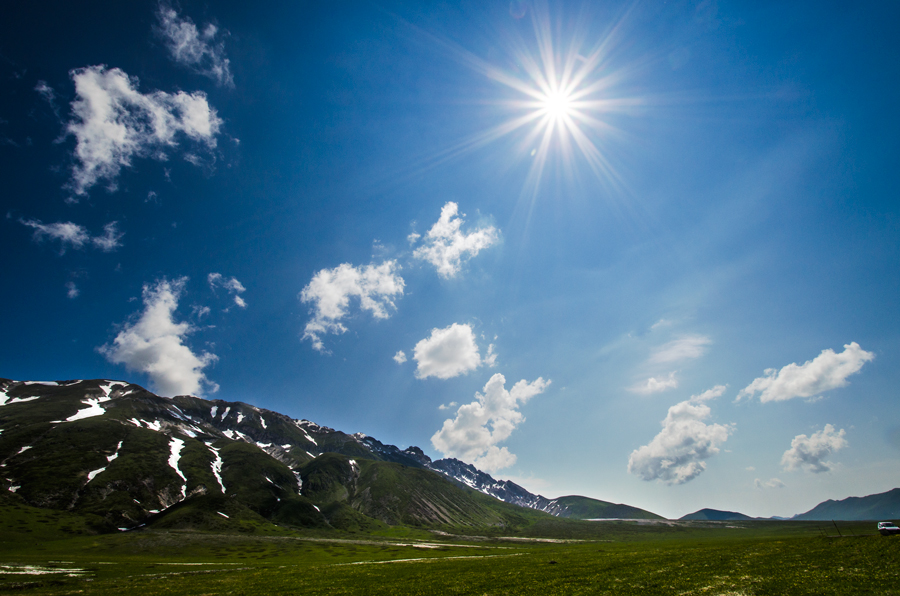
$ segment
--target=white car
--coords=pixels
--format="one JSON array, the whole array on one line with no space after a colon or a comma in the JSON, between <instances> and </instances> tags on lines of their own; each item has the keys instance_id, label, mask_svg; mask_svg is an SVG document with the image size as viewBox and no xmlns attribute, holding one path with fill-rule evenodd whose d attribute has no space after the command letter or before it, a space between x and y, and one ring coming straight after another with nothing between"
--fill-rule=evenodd
<instances>
[{"instance_id":1,"label":"white car","mask_svg":"<svg viewBox=\"0 0 900 596\"><path fill-rule=\"evenodd\" d=\"M900 529L894 523L890 522L879 522L877 526L878 531L883 535L887 536L889 535L900 534Z\"/></svg>"}]
</instances>

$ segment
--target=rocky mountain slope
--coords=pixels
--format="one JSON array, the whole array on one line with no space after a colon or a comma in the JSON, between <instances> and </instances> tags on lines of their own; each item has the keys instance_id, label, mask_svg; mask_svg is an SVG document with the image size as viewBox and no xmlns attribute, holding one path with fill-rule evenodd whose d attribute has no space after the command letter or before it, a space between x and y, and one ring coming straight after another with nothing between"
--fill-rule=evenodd
<instances>
[{"instance_id":1,"label":"rocky mountain slope","mask_svg":"<svg viewBox=\"0 0 900 596\"><path fill-rule=\"evenodd\" d=\"M574 518L581 509L563 499L589 501L591 513L613 504L575 496L551 501L507 481L498 481L458 460L431 461L417 446L402 450L362 434L350 434L243 403L184 396L162 398L137 385L110 380L81 380L50 382L0 380L0 487L34 506L75 512L92 518L100 525L125 529L151 524L195 521L201 525L270 522L303 527L329 526L350 529L385 524L429 526L507 526L525 523L539 511ZM653 514L624 506L631 517Z\"/></svg>"}]
</instances>

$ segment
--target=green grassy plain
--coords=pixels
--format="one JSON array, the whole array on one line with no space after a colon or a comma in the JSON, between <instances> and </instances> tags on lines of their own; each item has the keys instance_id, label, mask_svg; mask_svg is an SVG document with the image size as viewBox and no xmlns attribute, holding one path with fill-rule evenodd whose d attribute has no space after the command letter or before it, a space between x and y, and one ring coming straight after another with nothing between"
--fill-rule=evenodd
<instances>
[{"instance_id":1,"label":"green grassy plain","mask_svg":"<svg viewBox=\"0 0 900 596\"><path fill-rule=\"evenodd\" d=\"M873 533L874 523L840 523L841 538L833 525L819 522L720 522L662 523L549 521L509 535L478 536L390 526L371 534L316 530L289 530L265 524L235 532L205 532L159 529L96 535L80 516L10 504L0 510L0 593L31 594L197 594L365 594L369 595L500 594L667 594L728 595L806 594L900 594L900 538L887 538Z\"/></svg>"}]
</instances>

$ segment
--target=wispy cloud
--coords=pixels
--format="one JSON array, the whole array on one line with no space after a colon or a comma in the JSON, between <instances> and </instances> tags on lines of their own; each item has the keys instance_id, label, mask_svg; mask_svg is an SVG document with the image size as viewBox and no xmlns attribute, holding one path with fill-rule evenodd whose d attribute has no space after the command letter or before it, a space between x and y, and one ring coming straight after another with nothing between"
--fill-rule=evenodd
<instances>
[{"instance_id":1,"label":"wispy cloud","mask_svg":"<svg viewBox=\"0 0 900 596\"><path fill-rule=\"evenodd\" d=\"M458 274L464 261L477 255L481 250L489 247L499 239L499 232L492 226L479 228L469 233L463 233L460 228L464 222L464 214L458 216L458 205L454 202L447 202L442 209L440 218L424 236L424 244L413 252L414 257L431 263L437 270L439 275L444 278L452 278ZM419 239L419 234L410 234L408 238L412 244Z\"/></svg>"},{"instance_id":2,"label":"wispy cloud","mask_svg":"<svg viewBox=\"0 0 900 596\"><path fill-rule=\"evenodd\" d=\"M773 489L782 488L786 485L780 479L776 478L772 478L767 481L763 481L758 478L754 480L754 486L759 489Z\"/></svg>"},{"instance_id":3,"label":"wispy cloud","mask_svg":"<svg viewBox=\"0 0 900 596\"><path fill-rule=\"evenodd\" d=\"M67 297L70 299L75 299L80 295L80 291L77 286L73 281L68 281L65 285L67 292Z\"/></svg>"},{"instance_id":4,"label":"wispy cloud","mask_svg":"<svg viewBox=\"0 0 900 596\"><path fill-rule=\"evenodd\" d=\"M826 424L823 430L814 433L810 436L803 434L797 436L792 440L791 447L783 455L781 463L785 471L791 471L800 469L814 473L829 472L835 464L824 460L833 453L847 446L847 442L844 438L846 432L842 429L838 431L830 424Z\"/></svg>"},{"instance_id":5,"label":"wispy cloud","mask_svg":"<svg viewBox=\"0 0 900 596\"><path fill-rule=\"evenodd\" d=\"M706 347L713 342L710 337L699 335L690 335L669 342L656 349L649 359L650 363L657 364L671 363L698 358L704 354Z\"/></svg>"},{"instance_id":6,"label":"wispy cloud","mask_svg":"<svg viewBox=\"0 0 900 596\"><path fill-rule=\"evenodd\" d=\"M244 299L240 296L247 289L234 277L226 278L219 273L210 273L208 276L208 283L213 290L219 287L223 288L231 294L236 305L245 309L247 305Z\"/></svg>"},{"instance_id":7,"label":"wispy cloud","mask_svg":"<svg viewBox=\"0 0 900 596\"><path fill-rule=\"evenodd\" d=\"M186 337L196 329L188 322L176 322L174 315L188 278L183 277L172 281L162 279L151 285L144 285L142 293L144 309L133 316L131 321L125 323L111 344L105 344L97 349L111 362L125 365L128 369L148 374L157 392L167 396L187 394L202 395L205 389L215 393L219 387L207 378L203 370L217 360L217 356L207 352L196 354L184 342Z\"/></svg>"},{"instance_id":8,"label":"wispy cloud","mask_svg":"<svg viewBox=\"0 0 900 596\"><path fill-rule=\"evenodd\" d=\"M646 381L636 384L628 389L632 392L647 395L664 391L678 387L678 381L675 376L677 371L673 371L666 377L649 377Z\"/></svg>"},{"instance_id":9,"label":"wispy cloud","mask_svg":"<svg viewBox=\"0 0 900 596\"><path fill-rule=\"evenodd\" d=\"M216 136L222 123L215 110L210 107L203 92L187 93L181 91L171 94L160 91L142 95L137 89L138 81L118 68L108 69L103 64L70 71L78 98L72 103L72 117L65 130L76 138L75 156L76 162L69 187L77 195L86 195L88 188L105 179L111 191L116 188L116 180L123 167L130 167L134 157L151 157L165 161L168 152L177 147L177 138L180 133L209 150L216 146Z\"/></svg>"},{"instance_id":10,"label":"wispy cloud","mask_svg":"<svg viewBox=\"0 0 900 596\"><path fill-rule=\"evenodd\" d=\"M779 370L772 368L764 370L765 376L758 378L739 392L736 401L746 398L751 398L759 393L761 402L782 401L798 397L813 397L829 390L846 386L848 377L860 371L865 362L871 361L875 357L874 353L865 351L855 342L844 345L844 352L836 353L830 349L825 349L816 358L801 365L794 363L788 365Z\"/></svg>"},{"instance_id":11,"label":"wispy cloud","mask_svg":"<svg viewBox=\"0 0 900 596\"><path fill-rule=\"evenodd\" d=\"M81 249L87 246L93 246L104 252L110 252L121 246L121 239L125 234L118 231L118 222L111 222L105 225L103 235L92 236L84 226L70 222L60 222L45 224L38 220L32 219L19 219L20 223L34 229L33 237L36 242L40 242L46 239L59 242L61 256L69 249Z\"/></svg>"},{"instance_id":12,"label":"wispy cloud","mask_svg":"<svg viewBox=\"0 0 900 596\"><path fill-rule=\"evenodd\" d=\"M455 323L443 329L433 329L429 337L418 342L415 347L413 357L417 363L416 378L423 379L433 376L440 379L448 379L468 372L477 368L481 365L481 359L473 330L469 325Z\"/></svg>"},{"instance_id":13,"label":"wispy cloud","mask_svg":"<svg viewBox=\"0 0 900 596\"><path fill-rule=\"evenodd\" d=\"M389 311L395 308L393 298L403 295L405 283L397 272L399 265L392 259L377 265L369 265L362 267L355 267L347 263L332 269L323 269L316 273L308 285L304 287L300 294L300 300L304 303L311 303L313 317L306 325L303 338L311 341L314 349L321 352L325 351L321 336L327 333L340 334L345 332L346 328L342 321L349 314L350 298L357 298L361 309L372 313L375 318L389 318Z\"/></svg>"},{"instance_id":14,"label":"wispy cloud","mask_svg":"<svg viewBox=\"0 0 900 596\"><path fill-rule=\"evenodd\" d=\"M168 4L160 3L157 14L158 30L173 60L197 73L210 78L222 86L230 87L234 86L229 60L225 54L225 46L223 38L228 35L228 31L220 31L214 24L208 23L201 31L190 18L179 15L177 10Z\"/></svg>"},{"instance_id":15,"label":"wispy cloud","mask_svg":"<svg viewBox=\"0 0 900 596\"><path fill-rule=\"evenodd\" d=\"M441 429L431 437L432 446L447 457L454 457L468 462L485 471L491 472L515 465L516 457L505 447L498 447L498 443L507 439L515 428L526 419L518 408L536 395L540 394L551 384L540 377L531 383L521 379L508 392L505 388L505 377L497 372L485 385L482 393L475 393L476 401L460 406L454 419L446 419Z\"/></svg>"},{"instance_id":16,"label":"wispy cloud","mask_svg":"<svg viewBox=\"0 0 900 596\"><path fill-rule=\"evenodd\" d=\"M650 443L633 451L629 458L628 471L646 481L657 480L670 484L683 484L695 478L706 469L706 460L719 452L719 447L733 430L733 425L707 424L703 421L711 416L711 409L705 402L722 395L727 387L719 385L669 408L667 416L662 422L662 430Z\"/></svg>"}]
</instances>

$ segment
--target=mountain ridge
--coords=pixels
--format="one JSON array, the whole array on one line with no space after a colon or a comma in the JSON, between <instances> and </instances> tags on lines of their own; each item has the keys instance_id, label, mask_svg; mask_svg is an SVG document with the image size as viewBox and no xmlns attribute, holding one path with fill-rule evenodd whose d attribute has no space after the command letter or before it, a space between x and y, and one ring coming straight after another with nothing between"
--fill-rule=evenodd
<instances>
[{"instance_id":1,"label":"mountain ridge","mask_svg":"<svg viewBox=\"0 0 900 596\"><path fill-rule=\"evenodd\" d=\"M194 518L199 504L224 506L218 495L234 499L260 519L304 526L335 526L358 529L381 524L500 526L527 522L519 508L526 505L538 515L548 513L574 518L567 509L508 481L499 481L459 460L432 460L417 446L401 450L362 433L350 434L245 403L186 396L160 397L133 383L103 379L41 382L0 379L0 485L33 505L97 515L121 530L157 522L162 514ZM597 508L610 504L580 497ZM229 519L225 510L210 513Z\"/></svg>"}]
</instances>

